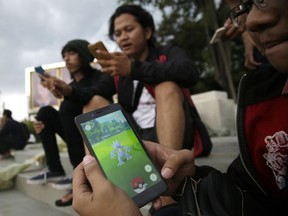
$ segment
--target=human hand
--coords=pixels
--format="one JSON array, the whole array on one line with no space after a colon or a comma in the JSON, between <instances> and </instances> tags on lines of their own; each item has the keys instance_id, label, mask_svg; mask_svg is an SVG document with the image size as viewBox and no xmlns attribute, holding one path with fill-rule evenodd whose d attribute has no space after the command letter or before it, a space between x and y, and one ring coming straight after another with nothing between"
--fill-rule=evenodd
<instances>
[{"instance_id":1,"label":"human hand","mask_svg":"<svg viewBox=\"0 0 288 216\"><path fill-rule=\"evenodd\" d=\"M53 82L53 88L54 90L59 92L63 98L63 96L71 96L72 94L72 87L69 85L64 81L60 79L54 79Z\"/></svg>"},{"instance_id":2,"label":"human hand","mask_svg":"<svg viewBox=\"0 0 288 216\"><path fill-rule=\"evenodd\" d=\"M173 150L163 145L147 141L144 141L146 147L149 153L152 158L161 169L161 176L165 179L167 184L169 188L165 195L175 195L177 189L181 183L182 183L186 176L194 176L195 174L194 156L192 151L188 150ZM156 199L152 204L156 210L162 207L161 199Z\"/></svg>"},{"instance_id":3,"label":"human hand","mask_svg":"<svg viewBox=\"0 0 288 216\"><path fill-rule=\"evenodd\" d=\"M45 127L45 126L42 121L37 121L33 122L33 127L36 133L39 134Z\"/></svg>"},{"instance_id":4,"label":"human hand","mask_svg":"<svg viewBox=\"0 0 288 216\"><path fill-rule=\"evenodd\" d=\"M132 60L124 53L119 52L109 53L105 51L101 50L97 50L98 53L107 58L103 59L97 59L97 60L102 67L102 71L106 73L108 73L113 76L114 75L116 74L122 76L126 76L130 74L131 72L131 68Z\"/></svg>"},{"instance_id":5,"label":"human hand","mask_svg":"<svg viewBox=\"0 0 288 216\"><path fill-rule=\"evenodd\" d=\"M226 32L221 36L221 40L233 40L242 34L245 30L245 26L237 27L234 25L230 18L229 18L225 21L224 26L226 28Z\"/></svg>"},{"instance_id":6,"label":"human hand","mask_svg":"<svg viewBox=\"0 0 288 216\"><path fill-rule=\"evenodd\" d=\"M141 214L138 208L131 198L125 193L114 185L104 176L102 171L99 165L96 161L94 157L88 155L84 157L83 162L78 165L74 170L73 175L73 208L79 215L84 216L90 216L95 215L108 216L115 215L136 216Z\"/></svg>"},{"instance_id":7,"label":"human hand","mask_svg":"<svg viewBox=\"0 0 288 216\"><path fill-rule=\"evenodd\" d=\"M61 80L55 77L51 76L46 76L48 77L44 76L46 77L42 77L41 82L42 85L46 88L52 93L54 97L61 99L64 95L62 93L59 89L57 89L55 84L57 80L61 81ZM65 83L64 80L63 82Z\"/></svg>"},{"instance_id":8,"label":"human hand","mask_svg":"<svg viewBox=\"0 0 288 216\"><path fill-rule=\"evenodd\" d=\"M261 62L256 61L254 57L254 48L256 47L255 43L252 38L248 32L243 32L242 35L243 42L245 49L245 59L244 66L249 69L251 70L255 70L257 66L261 65Z\"/></svg>"}]
</instances>

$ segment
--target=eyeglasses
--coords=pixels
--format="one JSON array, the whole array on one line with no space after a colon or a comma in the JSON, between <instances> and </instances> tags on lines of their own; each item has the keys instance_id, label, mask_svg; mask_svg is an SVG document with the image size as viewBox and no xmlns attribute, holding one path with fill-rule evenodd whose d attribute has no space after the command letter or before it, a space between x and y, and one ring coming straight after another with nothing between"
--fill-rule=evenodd
<instances>
[{"instance_id":1,"label":"eyeglasses","mask_svg":"<svg viewBox=\"0 0 288 216\"><path fill-rule=\"evenodd\" d=\"M254 3L256 7L260 8L264 8L268 6L268 1L270 0L248 0L231 9L229 13L229 16L231 20L236 27L239 27L245 24L247 16L253 5Z\"/></svg>"}]
</instances>

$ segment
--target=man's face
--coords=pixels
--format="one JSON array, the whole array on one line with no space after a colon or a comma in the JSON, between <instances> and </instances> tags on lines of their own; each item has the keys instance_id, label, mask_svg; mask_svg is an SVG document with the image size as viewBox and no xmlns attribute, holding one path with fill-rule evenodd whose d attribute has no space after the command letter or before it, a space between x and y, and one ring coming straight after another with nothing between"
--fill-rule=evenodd
<instances>
[{"instance_id":1,"label":"man's face","mask_svg":"<svg viewBox=\"0 0 288 216\"><path fill-rule=\"evenodd\" d=\"M63 58L65 62L66 66L68 70L71 74L78 72L81 68L81 62L79 56L80 55L76 52L72 51L68 51L63 53Z\"/></svg>"},{"instance_id":2,"label":"man's face","mask_svg":"<svg viewBox=\"0 0 288 216\"><path fill-rule=\"evenodd\" d=\"M151 37L151 33L150 29L143 29L141 25L138 23L133 15L126 13L124 13L115 19L114 24L114 34L115 40L121 50L128 55L128 56L138 60L143 60L143 53L145 53L148 49L147 40Z\"/></svg>"},{"instance_id":3,"label":"man's face","mask_svg":"<svg viewBox=\"0 0 288 216\"><path fill-rule=\"evenodd\" d=\"M246 24L247 30L253 32L253 38L263 47L264 53L267 57L272 65L279 71L288 74L288 0L268 0L268 5L263 8L257 8L254 4L247 17Z\"/></svg>"}]
</instances>

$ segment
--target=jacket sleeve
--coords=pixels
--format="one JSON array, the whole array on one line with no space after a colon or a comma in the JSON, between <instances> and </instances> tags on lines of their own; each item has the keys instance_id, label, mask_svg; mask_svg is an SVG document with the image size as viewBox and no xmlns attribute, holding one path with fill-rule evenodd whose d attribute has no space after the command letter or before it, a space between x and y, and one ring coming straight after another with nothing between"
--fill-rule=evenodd
<instances>
[{"instance_id":1,"label":"jacket sleeve","mask_svg":"<svg viewBox=\"0 0 288 216\"><path fill-rule=\"evenodd\" d=\"M196 84L199 78L199 72L194 65L192 61L186 54L184 50L176 46L172 46L166 55L167 61L162 63L157 61L151 62L146 62L134 61L132 68L131 74L133 79L142 81L145 83L154 85L166 81L172 81L183 87L190 87Z\"/></svg>"},{"instance_id":2,"label":"jacket sleeve","mask_svg":"<svg viewBox=\"0 0 288 216\"><path fill-rule=\"evenodd\" d=\"M112 97L116 92L116 91L113 78L109 75L105 74L103 74L100 78L94 79L94 84L90 87L72 87L72 95L65 98L73 102L79 104L83 106L87 104L94 95L98 95L101 96L110 101L112 101Z\"/></svg>"}]
</instances>

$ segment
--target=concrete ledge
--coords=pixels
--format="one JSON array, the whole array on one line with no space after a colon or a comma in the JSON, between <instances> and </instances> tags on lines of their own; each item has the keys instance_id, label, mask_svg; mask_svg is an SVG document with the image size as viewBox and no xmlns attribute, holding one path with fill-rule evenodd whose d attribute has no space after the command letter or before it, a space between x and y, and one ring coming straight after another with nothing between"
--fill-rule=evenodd
<instances>
[{"instance_id":1,"label":"concrete ledge","mask_svg":"<svg viewBox=\"0 0 288 216\"><path fill-rule=\"evenodd\" d=\"M218 135L235 136L235 105L233 101L227 97L227 93L220 91L210 91L204 93L193 95L191 97L203 121L207 126L207 127L213 131Z\"/></svg>"}]
</instances>

